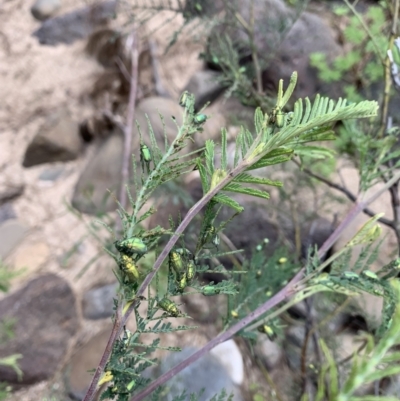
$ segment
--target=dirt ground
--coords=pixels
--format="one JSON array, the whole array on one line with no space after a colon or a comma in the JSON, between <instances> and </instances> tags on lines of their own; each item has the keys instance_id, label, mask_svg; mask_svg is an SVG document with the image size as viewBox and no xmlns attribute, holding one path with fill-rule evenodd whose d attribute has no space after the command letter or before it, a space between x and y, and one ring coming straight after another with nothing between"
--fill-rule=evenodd
<instances>
[{"instance_id":1,"label":"dirt ground","mask_svg":"<svg viewBox=\"0 0 400 401\"><path fill-rule=\"evenodd\" d=\"M93 113L94 107L88 95L98 74L103 71L103 67L85 53L86 40L80 40L71 45L43 46L30 34L41 25L30 15L31 2L24 0L4 0L0 6L0 91L1 95L0 112L0 189L13 185L24 184L24 194L12 202L18 219L30 228L24 243L9 256L5 262L17 268L25 268L26 272L13 283L12 291L39 273L54 272L68 280L79 298L87 290L96 285L112 281L114 277L111 271L108 258L102 257L95 263L96 274L89 274L81 271L102 247L88 236L85 223L91 223L92 217L77 218L67 206L80 173L92 154L93 148L89 146L78 160L52 165L63 167L62 179L50 183L38 180L39 175L50 167L46 164L29 168L22 167L23 156L27 146L53 109L65 107L78 122ZM163 84L176 99L193 73L201 68L202 64L198 57L201 45L193 43L191 35L181 35L180 41L165 55L161 56L161 76ZM161 55L179 22L179 18L157 30L152 36ZM39 400L48 383L41 383L31 388L17 393L13 399L24 401ZM103 329L105 322L91 323L83 328L79 340L83 342ZM146 26L146 31L150 32L167 20L172 14L161 13ZM386 217L391 218L389 198L385 197L374 203L376 212L386 211ZM63 0L62 13L83 5L81 0ZM354 170L344 171L345 180L350 188L357 185ZM390 233L386 241L388 252L395 246L394 238ZM340 216L349 206L349 202L337 207ZM366 220L364 216L359 218L352 232ZM204 342L205 336L199 336L198 343ZM117 19L112 25L118 26L121 22ZM350 238L350 231L345 237Z\"/></svg>"}]
</instances>

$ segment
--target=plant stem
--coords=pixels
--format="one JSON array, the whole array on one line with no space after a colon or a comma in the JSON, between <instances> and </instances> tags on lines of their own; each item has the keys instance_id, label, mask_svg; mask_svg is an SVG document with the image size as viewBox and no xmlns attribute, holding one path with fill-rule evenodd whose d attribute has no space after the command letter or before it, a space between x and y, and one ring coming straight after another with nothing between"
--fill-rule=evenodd
<instances>
[{"instance_id":1,"label":"plant stem","mask_svg":"<svg viewBox=\"0 0 400 401\"><path fill-rule=\"evenodd\" d=\"M138 39L135 30L128 36L131 41L131 67L130 88L127 121L124 131L124 150L122 163L121 182L119 200L123 208L126 209L127 199L127 194L126 189L129 179L129 169L132 151L131 152L132 142L132 135L135 110L135 104L137 95L138 75Z\"/></svg>"},{"instance_id":2,"label":"plant stem","mask_svg":"<svg viewBox=\"0 0 400 401\"><path fill-rule=\"evenodd\" d=\"M121 308L117 309L117 310L112 330L105 349L103 353L102 357L93 377L91 383L85 396L83 401L88 401L92 400L95 394L97 387L98 382L111 353L114 343L123 325L121 325Z\"/></svg>"},{"instance_id":3,"label":"plant stem","mask_svg":"<svg viewBox=\"0 0 400 401\"><path fill-rule=\"evenodd\" d=\"M381 62L384 67L385 64L385 60L380 52L380 48L374 37L372 33L369 29L367 25L361 16L354 7L350 3L348 0L344 0L344 1L349 8L353 13L359 21L366 32L370 38L375 48L376 53Z\"/></svg>"},{"instance_id":4,"label":"plant stem","mask_svg":"<svg viewBox=\"0 0 400 401\"><path fill-rule=\"evenodd\" d=\"M317 174L306 168L302 168L301 172L302 171L311 177L316 179L322 182L330 187L335 189L343 193L347 198L353 202L357 202L357 197L345 187L341 185L335 183L329 180L324 177ZM393 229L394 229L394 221L382 217L378 219L379 222ZM368 208L364 208L363 211L366 214L371 217L375 216L377 214ZM297 166L301 167L300 163L293 159L292 160Z\"/></svg>"},{"instance_id":5,"label":"plant stem","mask_svg":"<svg viewBox=\"0 0 400 401\"><path fill-rule=\"evenodd\" d=\"M234 335L284 300L295 293L295 284L300 281L304 273L305 268L303 267L284 288L271 298L229 329L216 337L199 350L157 379L144 390L132 398L131 401L140 401L152 392L158 387L166 382L178 373L201 357L216 346L221 343L229 339ZM367 199L356 203L350 210L339 226L335 230L322 246L317 254L321 259L337 240L346 228L352 223L354 219L366 206L374 201L396 182L400 179L400 173L388 181L378 192Z\"/></svg>"}]
</instances>

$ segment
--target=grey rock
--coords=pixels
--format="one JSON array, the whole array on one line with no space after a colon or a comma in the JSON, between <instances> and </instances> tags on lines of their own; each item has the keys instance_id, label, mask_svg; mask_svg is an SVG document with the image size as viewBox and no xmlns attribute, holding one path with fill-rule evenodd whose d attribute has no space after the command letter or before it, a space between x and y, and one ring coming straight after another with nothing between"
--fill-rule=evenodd
<instances>
[{"instance_id":1,"label":"grey rock","mask_svg":"<svg viewBox=\"0 0 400 401\"><path fill-rule=\"evenodd\" d=\"M115 134L98 144L98 149L95 155L84 169L75 187L72 202L73 207L81 212L91 214L102 213L118 208L114 199L110 194L116 194L119 189L121 177L123 144L123 136L118 130Z\"/></svg>"},{"instance_id":2,"label":"grey rock","mask_svg":"<svg viewBox=\"0 0 400 401\"><path fill-rule=\"evenodd\" d=\"M7 202L12 200L18 197L23 193L24 189L24 185L22 184L18 184L14 185L9 185L4 189L0 191L0 205Z\"/></svg>"},{"instance_id":3,"label":"grey rock","mask_svg":"<svg viewBox=\"0 0 400 401\"><path fill-rule=\"evenodd\" d=\"M231 339L220 344L211 350L210 354L216 357L221 363L225 368L229 374L234 384L239 386L243 384L244 376L244 369L243 358L239 348L233 339Z\"/></svg>"},{"instance_id":4,"label":"grey rock","mask_svg":"<svg viewBox=\"0 0 400 401\"><path fill-rule=\"evenodd\" d=\"M167 394L162 397L160 401L170 401L176 396L180 395L185 390L188 395L192 393L198 394L204 388L203 394L197 399L200 401L208 401L215 395L220 393L222 389L226 390L227 394L234 393L233 401L239 401L243 400L239 390L232 381L224 367L214 356L208 354L186 368L181 372L166 383L168 390ZM197 349L193 347L188 347L179 352L173 353L167 356L153 373L156 377L166 372L194 353ZM189 396L185 399L189 400Z\"/></svg>"},{"instance_id":5,"label":"grey rock","mask_svg":"<svg viewBox=\"0 0 400 401\"><path fill-rule=\"evenodd\" d=\"M221 84L217 82L217 79L220 74L218 72L210 70L201 70L203 71L198 71L192 76L184 89L195 96L195 109L198 110L206 103L210 101L211 102L214 100L223 92L224 88Z\"/></svg>"},{"instance_id":6,"label":"grey rock","mask_svg":"<svg viewBox=\"0 0 400 401\"><path fill-rule=\"evenodd\" d=\"M11 203L9 202L0 206L0 224L7 220L14 219L16 219L16 215Z\"/></svg>"},{"instance_id":7,"label":"grey rock","mask_svg":"<svg viewBox=\"0 0 400 401\"><path fill-rule=\"evenodd\" d=\"M55 14L57 10L61 7L61 1L59 0L37 0L31 8L31 12L34 17L39 20L42 21L49 18Z\"/></svg>"},{"instance_id":8,"label":"grey rock","mask_svg":"<svg viewBox=\"0 0 400 401\"><path fill-rule=\"evenodd\" d=\"M19 353L22 357L18 362L23 374L21 382L14 370L0 365L0 377L5 381L18 385L32 384L50 378L61 364L67 350L70 339L76 332L79 325L75 297L68 283L63 279L53 274L47 274L32 280L23 288L0 301L0 319L15 319L14 329L15 337L0 345L0 358Z\"/></svg>"},{"instance_id":9,"label":"grey rock","mask_svg":"<svg viewBox=\"0 0 400 401\"><path fill-rule=\"evenodd\" d=\"M113 300L116 296L117 290L118 285L114 283L90 290L83 297L82 304L83 316L87 319L91 319L93 320L105 318L111 316L113 313L113 308L114 304Z\"/></svg>"},{"instance_id":10,"label":"grey rock","mask_svg":"<svg viewBox=\"0 0 400 401\"><path fill-rule=\"evenodd\" d=\"M72 120L68 113L62 110L51 115L46 122L33 139L26 150L23 162L23 167L29 167L45 163L60 161L67 161L76 159L81 151L82 147L82 142L79 136L79 131L78 124Z\"/></svg>"},{"instance_id":11,"label":"grey rock","mask_svg":"<svg viewBox=\"0 0 400 401\"><path fill-rule=\"evenodd\" d=\"M329 61L341 53L341 48L334 38L334 34L328 25L321 17L305 11L297 18L296 12L281 0L254 0L254 39L261 65L264 89L276 89L280 78L284 79L287 83L293 71L297 71L299 77L294 98L314 95L317 91L323 91L322 83L318 81L316 71L309 65L309 55L314 52L321 52L327 55ZM251 50L248 36L242 26L233 16L227 23L223 23L214 29L210 37L209 51L218 52L218 44L222 35L228 35L240 53L241 61L246 64L251 58ZM250 1L244 1L232 2L232 10L236 9L245 21L250 21ZM331 86L326 88L334 91L335 87Z\"/></svg>"},{"instance_id":12,"label":"grey rock","mask_svg":"<svg viewBox=\"0 0 400 401\"><path fill-rule=\"evenodd\" d=\"M46 169L40 173L39 178L39 180L44 181L50 181L52 182L57 180L61 175L64 171L66 169L62 166L58 166L60 167L55 167Z\"/></svg>"},{"instance_id":13,"label":"grey rock","mask_svg":"<svg viewBox=\"0 0 400 401\"><path fill-rule=\"evenodd\" d=\"M288 365L293 371L299 371L301 368L301 361L302 349L306 336L306 330L304 325L299 325L290 327L287 331L285 341L283 345ZM307 361L312 360L316 355L316 351L311 337L307 344Z\"/></svg>"},{"instance_id":14,"label":"grey rock","mask_svg":"<svg viewBox=\"0 0 400 401\"><path fill-rule=\"evenodd\" d=\"M15 219L5 221L5 222L0 225L0 259L4 259L14 248L20 244L24 237L27 233L28 227L23 224Z\"/></svg>"},{"instance_id":15,"label":"grey rock","mask_svg":"<svg viewBox=\"0 0 400 401\"><path fill-rule=\"evenodd\" d=\"M282 347L275 341L268 340L268 336L259 334L257 343L255 347L255 353L261 360L268 370L271 370L275 368L281 359L282 355Z\"/></svg>"},{"instance_id":16,"label":"grey rock","mask_svg":"<svg viewBox=\"0 0 400 401\"><path fill-rule=\"evenodd\" d=\"M70 44L80 39L88 37L94 30L103 25L110 19L114 17L116 10L117 1L108 1L84 7L63 15L46 20L39 29L35 31L32 35L38 38L40 44L47 45L56 45L60 43Z\"/></svg>"},{"instance_id":17,"label":"grey rock","mask_svg":"<svg viewBox=\"0 0 400 401\"><path fill-rule=\"evenodd\" d=\"M115 200L110 194L110 192L115 194L119 191L121 180L122 159L124 142L122 134L120 130L116 129L113 134L98 145L98 150L81 175L75 188L72 200L72 205L81 212L92 214L108 212L117 208ZM177 102L167 99L159 97L152 97L143 100L137 107L135 118L139 123L143 137L143 141L149 145L148 126L147 115L151 123L155 135L161 149L164 149L164 129L169 140L172 140L177 135L177 127L171 118L171 115L175 117L178 124L181 124L182 109ZM140 140L138 132L135 124L133 131L132 146L132 153L136 155L136 160L140 160L139 149ZM164 126L161 119L160 114L164 117Z\"/></svg>"}]
</instances>

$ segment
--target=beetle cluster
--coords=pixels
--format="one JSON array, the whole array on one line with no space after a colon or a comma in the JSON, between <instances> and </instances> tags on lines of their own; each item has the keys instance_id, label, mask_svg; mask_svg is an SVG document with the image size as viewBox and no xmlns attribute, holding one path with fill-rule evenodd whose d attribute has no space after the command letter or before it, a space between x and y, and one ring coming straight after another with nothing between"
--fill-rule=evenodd
<instances>
[{"instance_id":1,"label":"beetle cluster","mask_svg":"<svg viewBox=\"0 0 400 401\"><path fill-rule=\"evenodd\" d=\"M202 241L203 246L212 243L217 249L220 243L220 239L215 227L211 224L204 232L201 243Z\"/></svg>"},{"instance_id":2,"label":"beetle cluster","mask_svg":"<svg viewBox=\"0 0 400 401\"><path fill-rule=\"evenodd\" d=\"M196 264L192 253L188 249L184 248L179 248L172 250L169 254L169 268L173 270L175 274L175 279L177 288L179 292L183 292L186 286L194 279L196 272Z\"/></svg>"},{"instance_id":3,"label":"beetle cluster","mask_svg":"<svg viewBox=\"0 0 400 401\"><path fill-rule=\"evenodd\" d=\"M136 260L142 256L147 252L147 247L145 243L140 238L133 237L123 240L116 241L115 244L116 249L121 253L118 263L120 269L122 273L124 278L124 282L133 283L137 282L139 278L139 274L138 267L136 264Z\"/></svg>"}]
</instances>

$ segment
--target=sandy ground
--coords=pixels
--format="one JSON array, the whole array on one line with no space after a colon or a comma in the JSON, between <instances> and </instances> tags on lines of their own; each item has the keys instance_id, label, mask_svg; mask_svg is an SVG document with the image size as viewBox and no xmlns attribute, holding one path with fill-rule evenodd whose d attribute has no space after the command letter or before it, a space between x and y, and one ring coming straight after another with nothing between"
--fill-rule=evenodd
<instances>
[{"instance_id":1,"label":"sandy ground","mask_svg":"<svg viewBox=\"0 0 400 401\"><path fill-rule=\"evenodd\" d=\"M85 274L77 278L92 257L101 252L101 246L88 236L85 224L92 222L91 218L78 219L67 207L75 184L82 170L93 152L92 146L87 148L84 155L77 160L58 164L64 168L62 177L50 184L38 180L40 173L49 168L48 164L26 169L21 165L26 147L52 110L62 107L66 108L78 122L93 113L93 106L87 95L96 77L103 69L97 62L85 54L84 49L86 42L82 40L70 45L59 45L55 47L42 46L30 35L41 24L31 17L29 9L32 3L22 0L4 0L0 6L0 85L1 100L0 109L0 189L10 184L25 184L24 194L13 202L13 206L20 221L29 226L29 233L22 246L24 250L16 249L5 262L19 268L26 267L28 272L14 282L14 289L38 273L54 272L68 280L79 297L86 289L113 279L109 259L103 256L90 269L97 274ZM200 46L192 43L188 36L182 35L182 39L161 61L161 72L163 83L176 98L193 72L202 67L198 57ZM161 52L178 23L176 19L155 32L153 36ZM18 395L19 400L37 400L46 384L40 384ZM103 323L92 323L83 329L80 341L93 335L104 327ZM376 211L386 211L386 218L392 216L387 198L381 198L374 205ZM147 27L149 32L172 15L165 13L150 21ZM357 185L354 170L346 170L345 179L349 187L353 188ZM82 5L82 1L64 0L62 13ZM366 220L360 216L356 224L347 237ZM388 249L393 249L394 241L390 234L387 241ZM341 206L340 213L349 207L345 204ZM69 252L75 247L77 252Z\"/></svg>"}]
</instances>

